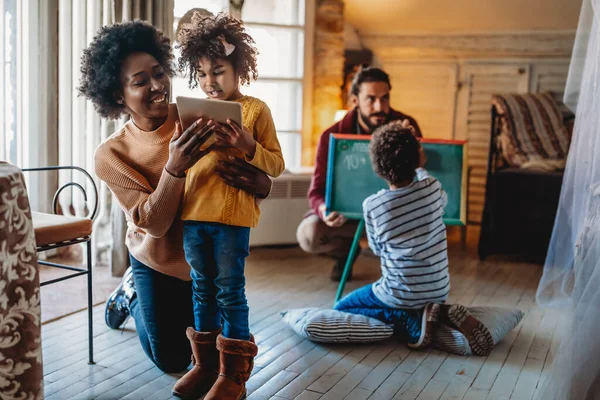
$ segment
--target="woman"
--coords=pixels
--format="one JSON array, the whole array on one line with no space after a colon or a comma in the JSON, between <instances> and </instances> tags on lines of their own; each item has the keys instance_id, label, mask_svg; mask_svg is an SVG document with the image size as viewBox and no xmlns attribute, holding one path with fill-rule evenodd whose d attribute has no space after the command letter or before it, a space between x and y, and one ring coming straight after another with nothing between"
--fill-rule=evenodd
<instances>
[{"instance_id":1,"label":"woman","mask_svg":"<svg viewBox=\"0 0 600 400\"><path fill-rule=\"evenodd\" d=\"M179 124L176 107L168 102L171 87L170 78L173 74L171 42L160 31L145 22L133 21L102 28L84 53L82 60L80 93L92 101L100 115L107 118L117 118L125 114L131 119L97 148L95 156L95 169L98 177L107 184L126 216L128 226L126 244L131 256L131 266L120 285L107 301L106 322L111 328L118 328L129 315L133 316L142 347L150 359L164 372L175 372L183 370L190 364L191 350L185 329L193 324L190 269L184 258L180 206L187 170L211 150L199 151L208 130L208 121L199 120L183 133ZM272 182L265 174L237 160L222 165L218 173L225 182L249 192L259 199L267 196Z\"/></svg>"}]
</instances>

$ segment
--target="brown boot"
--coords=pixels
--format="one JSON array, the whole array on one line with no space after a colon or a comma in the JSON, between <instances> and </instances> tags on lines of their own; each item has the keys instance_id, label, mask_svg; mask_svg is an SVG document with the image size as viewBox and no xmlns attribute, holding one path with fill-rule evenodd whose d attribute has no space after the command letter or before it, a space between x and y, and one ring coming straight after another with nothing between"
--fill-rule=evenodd
<instances>
[{"instance_id":1,"label":"brown boot","mask_svg":"<svg viewBox=\"0 0 600 400\"><path fill-rule=\"evenodd\" d=\"M219 368L219 353L216 346L216 340L222 329L211 332L199 332L188 326L186 333L191 345L193 355L191 360L195 366L176 382L172 390L172 394L177 397L185 399L198 399L208 392L217 379Z\"/></svg>"},{"instance_id":2,"label":"brown boot","mask_svg":"<svg viewBox=\"0 0 600 400\"><path fill-rule=\"evenodd\" d=\"M241 400L246 399L246 383L250 377L254 362L254 358L258 352L258 348L254 342L254 338L251 336L250 341L229 339L219 334L217 341L217 348L220 352L220 367L218 379L204 399L205 400Z\"/></svg>"}]
</instances>

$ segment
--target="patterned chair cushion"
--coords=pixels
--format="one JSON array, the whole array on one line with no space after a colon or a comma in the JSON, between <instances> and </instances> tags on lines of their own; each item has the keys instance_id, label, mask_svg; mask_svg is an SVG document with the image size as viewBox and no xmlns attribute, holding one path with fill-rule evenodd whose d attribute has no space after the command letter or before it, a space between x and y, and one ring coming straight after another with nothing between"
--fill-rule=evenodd
<instances>
[{"instance_id":1,"label":"patterned chair cushion","mask_svg":"<svg viewBox=\"0 0 600 400\"><path fill-rule=\"evenodd\" d=\"M284 322L288 324L296 333L313 341L326 343L371 342L387 339L393 335L393 327L375 319L360 315L343 312L331 309L309 308L303 308L299 309L291 309L281 313Z\"/></svg>"},{"instance_id":2,"label":"patterned chair cushion","mask_svg":"<svg viewBox=\"0 0 600 400\"><path fill-rule=\"evenodd\" d=\"M528 94L497 94L492 97L492 102L500 117L500 134L498 138L499 146L506 161L511 167L520 167L528 162L540 160L565 160L568 152L570 137L568 130L563 121L563 117L559 106L550 93L530 93Z\"/></svg>"}]
</instances>

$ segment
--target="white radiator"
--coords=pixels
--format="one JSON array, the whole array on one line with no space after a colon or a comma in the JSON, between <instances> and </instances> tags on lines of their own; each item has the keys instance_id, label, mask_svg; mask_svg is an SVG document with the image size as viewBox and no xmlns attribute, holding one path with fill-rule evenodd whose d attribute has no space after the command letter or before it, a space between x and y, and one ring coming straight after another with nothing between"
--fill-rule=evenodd
<instances>
[{"instance_id":1,"label":"white radiator","mask_svg":"<svg viewBox=\"0 0 600 400\"><path fill-rule=\"evenodd\" d=\"M269 197L260 204L261 216L258 226L251 231L250 246L281 245L296 244L296 230L309 208L307 197L307 193L312 176L312 169L288 172L273 180L273 186Z\"/></svg>"}]
</instances>

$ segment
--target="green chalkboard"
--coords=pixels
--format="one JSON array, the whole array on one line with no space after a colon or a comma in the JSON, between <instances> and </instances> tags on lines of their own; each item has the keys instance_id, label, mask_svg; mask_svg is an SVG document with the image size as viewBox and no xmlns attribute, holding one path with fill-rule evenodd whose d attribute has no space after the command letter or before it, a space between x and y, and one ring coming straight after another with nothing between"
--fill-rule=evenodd
<instances>
[{"instance_id":1,"label":"green chalkboard","mask_svg":"<svg viewBox=\"0 0 600 400\"><path fill-rule=\"evenodd\" d=\"M327 211L336 211L351 219L362 219L362 205L364 199L384 188L388 188L387 183L375 174L371 166L368 148L370 136L364 135L332 134L329 147L326 195L326 203ZM465 225L466 219L466 174L467 168L465 142L461 141L430 140L422 139L421 143L427 156L427 163L425 167L432 176L439 180L448 195L448 202L445 212L444 220L447 225Z\"/></svg>"}]
</instances>

